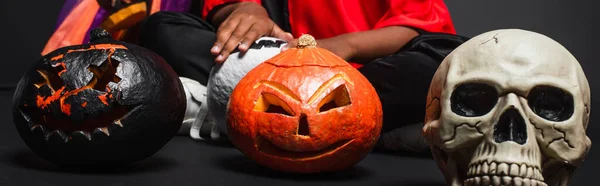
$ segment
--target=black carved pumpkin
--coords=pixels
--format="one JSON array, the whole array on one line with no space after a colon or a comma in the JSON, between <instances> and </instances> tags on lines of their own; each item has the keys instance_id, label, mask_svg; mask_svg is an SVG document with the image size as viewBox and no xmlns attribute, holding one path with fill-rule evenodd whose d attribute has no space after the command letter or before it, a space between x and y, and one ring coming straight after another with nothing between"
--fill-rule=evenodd
<instances>
[{"instance_id":1,"label":"black carved pumpkin","mask_svg":"<svg viewBox=\"0 0 600 186\"><path fill-rule=\"evenodd\" d=\"M22 77L15 92L13 100L13 120L21 137L34 153L48 161L60 164L80 165L85 164L123 164L144 159L152 155L164 146L176 133L181 126L186 106L184 90L178 77L169 65L159 56L144 48L124 42L112 40L106 30L96 29L91 32L91 42L87 44L60 48L43 57L28 71Z\"/></svg>"}]
</instances>

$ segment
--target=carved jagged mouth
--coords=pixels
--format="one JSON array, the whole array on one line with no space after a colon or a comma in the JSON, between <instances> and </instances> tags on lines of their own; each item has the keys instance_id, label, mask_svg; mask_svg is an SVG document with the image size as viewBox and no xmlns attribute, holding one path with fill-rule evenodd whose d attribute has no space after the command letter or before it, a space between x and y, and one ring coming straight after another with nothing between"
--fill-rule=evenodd
<instances>
[{"instance_id":1,"label":"carved jagged mouth","mask_svg":"<svg viewBox=\"0 0 600 186\"><path fill-rule=\"evenodd\" d=\"M29 128L33 133L37 133L42 134L45 140L48 141L54 137L58 137L66 143L73 139L84 138L91 141L93 136L110 136L110 132L109 128L114 128L113 125L121 128L123 127L121 120L137 110L141 106L136 106L130 111L126 114L119 118L115 120L111 123L103 127L97 127L92 130L64 130L55 128L51 128L43 124L39 124L21 110L19 110L24 118L28 123Z\"/></svg>"},{"instance_id":2,"label":"carved jagged mouth","mask_svg":"<svg viewBox=\"0 0 600 186\"><path fill-rule=\"evenodd\" d=\"M494 185L492 186L508 185L547 186L540 170L538 167L524 164L518 164L498 162L489 162L485 161L480 163L472 163L469 165L469 169L467 173L467 178L464 183L465 186L485 186Z\"/></svg>"},{"instance_id":3,"label":"carved jagged mouth","mask_svg":"<svg viewBox=\"0 0 600 186\"><path fill-rule=\"evenodd\" d=\"M314 159L343 148L352 142L355 139L349 140L342 140L332 144L326 148L314 151L296 152L283 149L278 147L267 140L263 137L257 136L257 150L268 155L273 155L279 157L300 160Z\"/></svg>"},{"instance_id":4,"label":"carved jagged mouth","mask_svg":"<svg viewBox=\"0 0 600 186\"><path fill-rule=\"evenodd\" d=\"M42 133L46 141L49 141L51 138L56 137L60 137L65 143L74 138L85 138L89 140L90 142L92 139L92 134L96 135L101 134L99 135L110 136L109 127L103 127L94 129L90 134L90 132L82 131L81 130L72 132L69 136L65 131L58 129L53 129L55 130L48 129L41 125L35 124L29 129L33 132L38 132ZM122 127L122 125L120 121L116 121L113 125L118 125L116 126Z\"/></svg>"}]
</instances>

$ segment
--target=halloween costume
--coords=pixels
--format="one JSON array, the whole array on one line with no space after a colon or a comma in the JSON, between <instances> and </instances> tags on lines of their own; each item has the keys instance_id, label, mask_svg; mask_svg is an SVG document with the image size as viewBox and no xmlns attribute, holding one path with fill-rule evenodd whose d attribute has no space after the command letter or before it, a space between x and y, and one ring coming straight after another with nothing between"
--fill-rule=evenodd
<instances>
[{"instance_id":1,"label":"halloween costume","mask_svg":"<svg viewBox=\"0 0 600 186\"><path fill-rule=\"evenodd\" d=\"M198 1L186 0L130 0L129 3L120 0L116 1L106 0L66 0L58 16L55 30L42 51L42 55L46 55L50 52L62 47L88 43L90 40L88 33L93 29L99 27L104 29L111 33L114 39L135 43L137 36L139 23L147 16L160 11L183 12L194 11L194 7L198 7Z\"/></svg>"},{"instance_id":2,"label":"halloween costume","mask_svg":"<svg viewBox=\"0 0 600 186\"><path fill-rule=\"evenodd\" d=\"M333 37L342 34L359 31L363 31L381 28L388 26L396 26L400 25L417 28L430 32L440 32L454 34L455 32L449 13L443 1L436 0L428 1L404 0L376 1L352 0L337 1L307 0L293 0L277 2L265 0L206 0L202 10L202 18L207 21L219 7L225 4L235 2L249 2L262 3L267 8L273 9L268 13L282 12L282 15L287 15L287 19L277 19L282 29L290 31L296 39L304 33L309 33L317 39Z\"/></svg>"},{"instance_id":3,"label":"halloween costume","mask_svg":"<svg viewBox=\"0 0 600 186\"><path fill-rule=\"evenodd\" d=\"M415 28L428 32L435 32L451 34L455 34L455 30L451 20L450 15L444 3L438 0L430 1L400 0L394 0L384 3L377 1L349 0L341 1L306 0L302 1L297 0L283 1L238 0L209 0L205 2L202 11L202 18L205 20L211 20L212 14L223 5L234 2L249 2L262 3L269 11L270 17L283 29L293 34L295 39L306 33L312 35L317 39L328 38L347 33L362 31L372 30L389 26L403 26ZM353 66L358 67L363 65L350 62Z\"/></svg>"}]
</instances>

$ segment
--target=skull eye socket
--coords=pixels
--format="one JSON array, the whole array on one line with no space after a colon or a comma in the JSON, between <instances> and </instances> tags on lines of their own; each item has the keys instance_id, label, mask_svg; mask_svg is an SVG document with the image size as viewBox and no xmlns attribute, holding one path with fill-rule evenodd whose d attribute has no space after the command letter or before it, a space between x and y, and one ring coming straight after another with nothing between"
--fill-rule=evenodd
<instances>
[{"instance_id":1,"label":"skull eye socket","mask_svg":"<svg viewBox=\"0 0 600 186\"><path fill-rule=\"evenodd\" d=\"M262 93L262 94L258 99L254 108L255 111L270 113L279 114L290 116L291 116L295 115L287 103L277 96L271 93Z\"/></svg>"},{"instance_id":2,"label":"skull eye socket","mask_svg":"<svg viewBox=\"0 0 600 186\"><path fill-rule=\"evenodd\" d=\"M350 97L347 89L345 85L341 85L335 89L329 94L320 102L318 112L324 112L333 109L345 106L352 104L351 103Z\"/></svg>"},{"instance_id":3,"label":"skull eye socket","mask_svg":"<svg viewBox=\"0 0 600 186\"><path fill-rule=\"evenodd\" d=\"M454 90L451 96L451 110L456 114L467 117L473 117L482 116L486 114L492 110L495 106L497 102L498 98L498 94L494 87L485 84L479 83L467 83L459 86Z\"/></svg>"},{"instance_id":4,"label":"skull eye socket","mask_svg":"<svg viewBox=\"0 0 600 186\"><path fill-rule=\"evenodd\" d=\"M528 104L529 106L535 114L547 120L558 122L559 121L563 121L569 119L572 115L574 110L574 106L573 97L568 93L559 88L548 86L537 86L531 90L528 96Z\"/></svg>"}]
</instances>

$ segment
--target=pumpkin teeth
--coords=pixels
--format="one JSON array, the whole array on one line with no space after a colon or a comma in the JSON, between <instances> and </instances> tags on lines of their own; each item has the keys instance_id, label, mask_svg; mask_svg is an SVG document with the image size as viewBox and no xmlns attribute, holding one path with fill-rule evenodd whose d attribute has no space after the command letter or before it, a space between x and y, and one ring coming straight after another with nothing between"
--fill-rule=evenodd
<instances>
[{"instance_id":1,"label":"pumpkin teeth","mask_svg":"<svg viewBox=\"0 0 600 186\"><path fill-rule=\"evenodd\" d=\"M71 136L82 136L86 138L87 138L90 142L92 138L91 137L90 133L82 131L76 131L72 133Z\"/></svg>"},{"instance_id":2,"label":"pumpkin teeth","mask_svg":"<svg viewBox=\"0 0 600 186\"><path fill-rule=\"evenodd\" d=\"M33 131L37 128L42 126L38 124L32 124L34 125L30 127L30 130Z\"/></svg>"},{"instance_id":3,"label":"pumpkin teeth","mask_svg":"<svg viewBox=\"0 0 600 186\"><path fill-rule=\"evenodd\" d=\"M120 120L116 120L114 123L114 125L116 125L122 127L123 127L123 126Z\"/></svg>"},{"instance_id":4,"label":"pumpkin teeth","mask_svg":"<svg viewBox=\"0 0 600 186\"><path fill-rule=\"evenodd\" d=\"M103 133L107 136L110 136L110 134L107 127L101 127L103 128L98 128L94 129L93 133Z\"/></svg>"},{"instance_id":5,"label":"pumpkin teeth","mask_svg":"<svg viewBox=\"0 0 600 186\"><path fill-rule=\"evenodd\" d=\"M143 105L138 105L134 107L132 108L134 109L128 110L130 111L126 113L123 117L119 118L116 120L115 120L113 124L116 125L120 126L122 128L124 127L121 121L123 119L129 117L132 113L136 113L142 106Z\"/></svg>"},{"instance_id":6,"label":"pumpkin teeth","mask_svg":"<svg viewBox=\"0 0 600 186\"><path fill-rule=\"evenodd\" d=\"M46 136L48 132L46 130L44 126L37 124L33 126L35 126L36 127L31 127L31 131L36 132L34 131L38 130L45 136Z\"/></svg>"},{"instance_id":7,"label":"pumpkin teeth","mask_svg":"<svg viewBox=\"0 0 600 186\"><path fill-rule=\"evenodd\" d=\"M45 137L46 141L49 141L52 136L56 136L58 135L64 142L68 142L68 138L66 134L62 131L58 130L54 130L54 131L47 133L45 133Z\"/></svg>"},{"instance_id":8,"label":"pumpkin teeth","mask_svg":"<svg viewBox=\"0 0 600 186\"><path fill-rule=\"evenodd\" d=\"M34 124L30 129L31 131L40 130L43 135L45 140L49 141L51 137L57 135L63 139L65 143L72 139L73 136L83 136L90 141L91 141L92 137L90 133L82 131L76 131L72 133L70 134L72 135L67 135L64 131L60 130L54 130L50 132L42 125L36 124ZM107 127L102 127L104 128L97 128L92 132L97 133L102 133L108 136L110 135L109 131Z\"/></svg>"},{"instance_id":9,"label":"pumpkin teeth","mask_svg":"<svg viewBox=\"0 0 600 186\"><path fill-rule=\"evenodd\" d=\"M26 114L20 109L18 109L21 114L26 121L28 122L30 127L34 125L34 124L31 119L31 117L30 117Z\"/></svg>"}]
</instances>

